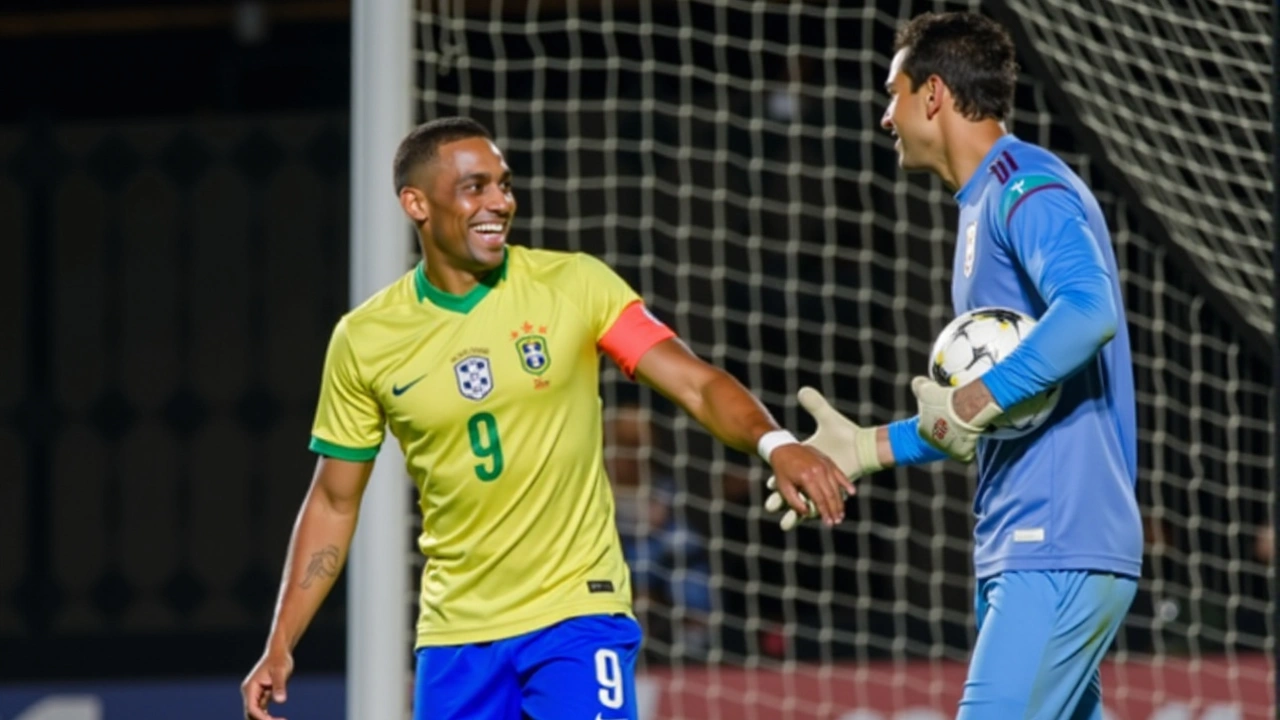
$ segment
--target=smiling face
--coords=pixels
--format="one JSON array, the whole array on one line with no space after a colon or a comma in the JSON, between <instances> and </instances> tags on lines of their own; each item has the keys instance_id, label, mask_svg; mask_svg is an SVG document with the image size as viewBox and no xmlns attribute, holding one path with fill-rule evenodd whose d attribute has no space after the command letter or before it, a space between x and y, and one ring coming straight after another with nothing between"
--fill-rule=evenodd
<instances>
[{"instance_id":1,"label":"smiling face","mask_svg":"<svg viewBox=\"0 0 1280 720\"><path fill-rule=\"evenodd\" d=\"M898 153L900 167L907 171L932 169L941 139L937 123L933 122L929 106L936 103L937 82L931 78L912 90L913 81L902 69L909 51L905 47L893 56L885 87L891 99L881 121L882 127L891 132L895 139L895 149Z\"/></svg>"},{"instance_id":2,"label":"smiling face","mask_svg":"<svg viewBox=\"0 0 1280 720\"><path fill-rule=\"evenodd\" d=\"M468 137L439 145L433 158L417 172L416 182L401 189L401 199L407 213L420 224L429 265L442 263L453 270L479 275L499 267L504 260L506 240L517 205L512 192L510 170L497 146L489 139L482 137Z\"/></svg>"},{"instance_id":3,"label":"smiling face","mask_svg":"<svg viewBox=\"0 0 1280 720\"><path fill-rule=\"evenodd\" d=\"M886 87L891 99L880 123L893 134L901 168L908 170L932 170L947 180L955 171L948 166L959 152L975 144L972 131L977 127L979 137L989 137L997 128L1003 133L1003 123L1011 113L1018 69L1013 41L1006 30L998 23L978 13L964 12L923 13L914 17L897 32Z\"/></svg>"}]
</instances>

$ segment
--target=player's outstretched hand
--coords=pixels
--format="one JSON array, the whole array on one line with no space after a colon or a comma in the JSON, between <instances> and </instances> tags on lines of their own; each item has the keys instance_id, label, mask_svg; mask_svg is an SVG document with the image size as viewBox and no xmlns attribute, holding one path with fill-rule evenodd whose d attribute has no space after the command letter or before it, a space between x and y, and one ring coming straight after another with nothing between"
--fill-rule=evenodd
<instances>
[{"instance_id":1,"label":"player's outstretched hand","mask_svg":"<svg viewBox=\"0 0 1280 720\"><path fill-rule=\"evenodd\" d=\"M816 421L818 430L802 444L819 450L834 462L847 481L840 486L842 508L844 498L854 491L853 482L862 476L883 469L876 452L875 428L863 428L850 420L830 405L820 392L810 387L803 387L797 395L801 405ZM779 521L782 529L788 531L797 525L801 519L817 516L817 507L805 497L801 497L803 504L799 508L782 494L776 475L768 479L767 488L772 491L765 503L766 511L776 512L784 508L784 502L792 506Z\"/></svg>"},{"instance_id":2,"label":"player's outstretched hand","mask_svg":"<svg viewBox=\"0 0 1280 720\"><path fill-rule=\"evenodd\" d=\"M269 649L258 662L242 683L241 689L245 718L249 720L285 720L284 718L271 715L267 710L269 703L283 703L287 700L286 684L294 668L294 663L291 653L286 650L273 650Z\"/></svg>"}]
</instances>

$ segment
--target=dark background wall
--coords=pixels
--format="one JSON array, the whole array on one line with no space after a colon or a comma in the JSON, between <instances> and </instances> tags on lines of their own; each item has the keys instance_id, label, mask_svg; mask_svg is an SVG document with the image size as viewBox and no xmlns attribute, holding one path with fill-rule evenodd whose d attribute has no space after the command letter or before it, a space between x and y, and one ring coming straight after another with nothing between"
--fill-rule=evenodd
<instances>
[{"instance_id":1,"label":"dark background wall","mask_svg":"<svg viewBox=\"0 0 1280 720\"><path fill-rule=\"evenodd\" d=\"M10 467L0 488L0 675L7 678L243 672L262 644L292 518L309 479L313 460L305 450L319 370L332 323L347 306L349 23L346 3L293 3L292 15L270 14L262 35L236 33L232 3L42 3L7 4L0 22L0 67L6 68L0 123L0 262L4 301L0 447ZM341 667L342 590L317 621L303 665Z\"/></svg>"}]
</instances>

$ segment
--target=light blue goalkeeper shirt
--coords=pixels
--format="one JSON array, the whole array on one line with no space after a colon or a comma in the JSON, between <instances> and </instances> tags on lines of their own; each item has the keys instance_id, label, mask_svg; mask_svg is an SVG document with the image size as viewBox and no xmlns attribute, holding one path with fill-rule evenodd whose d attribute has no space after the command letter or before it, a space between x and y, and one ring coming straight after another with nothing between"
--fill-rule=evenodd
<instances>
[{"instance_id":1,"label":"light blue goalkeeper shirt","mask_svg":"<svg viewBox=\"0 0 1280 720\"><path fill-rule=\"evenodd\" d=\"M1141 568L1142 530L1135 492L1137 442L1132 361L1117 267L1106 222L1093 194L1080 178L1052 153L1008 134L997 142L956 197L960 211L951 296L956 314L989 305L1016 309L1038 319L1038 324L1012 354L982 377L998 404L1006 409L1057 383L1064 384L1059 404L1047 422L1031 434L1014 440L981 439L977 451L978 485L973 505L976 518L974 560L978 579L1013 570L1094 570L1138 577ZM890 437L898 464L917 464L945 457L918 437L914 418L890 425Z\"/></svg>"}]
</instances>

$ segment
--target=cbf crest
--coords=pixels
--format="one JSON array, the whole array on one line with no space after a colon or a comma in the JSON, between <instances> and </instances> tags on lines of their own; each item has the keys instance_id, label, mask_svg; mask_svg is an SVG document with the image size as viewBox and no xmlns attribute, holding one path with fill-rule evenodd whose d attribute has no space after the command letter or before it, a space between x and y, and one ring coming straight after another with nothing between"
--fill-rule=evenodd
<instances>
[{"instance_id":1,"label":"cbf crest","mask_svg":"<svg viewBox=\"0 0 1280 720\"><path fill-rule=\"evenodd\" d=\"M976 254L977 224L976 220L970 223L966 228L965 239L963 273L966 278L971 276L973 270Z\"/></svg>"},{"instance_id":2,"label":"cbf crest","mask_svg":"<svg viewBox=\"0 0 1280 720\"><path fill-rule=\"evenodd\" d=\"M521 366L526 372L536 376L544 374L552 363L546 336L547 326L540 326L536 327L531 323L525 322L518 331L512 331L512 337L520 360Z\"/></svg>"},{"instance_id":3,"label":"cbf crest","mask_svg":"<svg viewBox=\"0 0 1280 720\"><path fill-rule=\"evenodd\" d=\"M466 398L478 401L488 396L492 391L494 384L490 362L487 357L478 355L470 355L456 362L454 366L458 389L461 395Z\"/></svg>"},{"instance_id":4,"label":"cbf crest","mask_svg":"<svg viewBox=\"0 0 1280 720\"><path fill-rule=\"evenodd\" d=\"M519 352L522 366L525 371L534 375L541 375L547 370L550 364L550 357L548 351L546 337L539 335L527 335L519 338L516 342L516 347Z\"/></svg>"}]
</instances>

